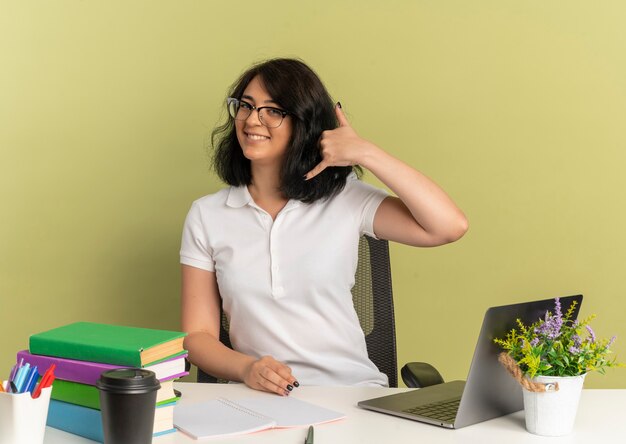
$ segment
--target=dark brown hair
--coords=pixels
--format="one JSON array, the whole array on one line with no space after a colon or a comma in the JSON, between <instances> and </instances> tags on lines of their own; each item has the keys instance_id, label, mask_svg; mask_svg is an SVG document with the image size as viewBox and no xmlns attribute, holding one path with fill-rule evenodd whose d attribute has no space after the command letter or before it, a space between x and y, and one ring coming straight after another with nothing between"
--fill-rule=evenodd
<instances>
[{"instance_id":1,"label":"dark brown hair","mask_svg":"<svg viewBox=\"0 0 626 444\"><path fill-rule=\"evenodd\" d=\"M285 154L281 171L281 190L288 198L310 203L320 199L327 198L341 191L345 185L347 176L354 170L360 175L361 167L330 167L309 181L304 181L304 175L320 162L322 158L319 147L319 139L323 131L337 128L337 123L333 101L317 74L302 61L295 59L278 58L265 61L253 66L242 74L229 90L229 97L240 99L245 89L252 80L258 76L272 99L279 107L288 111L292 119L292 134ZM252 179L250 161L244 156L236 136L234 121L230 116L228 121L214 130L212 134L212 144L214 148L213 164L217 174L225 183L235 186L249 185Z\"/></svg>"}]
</instances>

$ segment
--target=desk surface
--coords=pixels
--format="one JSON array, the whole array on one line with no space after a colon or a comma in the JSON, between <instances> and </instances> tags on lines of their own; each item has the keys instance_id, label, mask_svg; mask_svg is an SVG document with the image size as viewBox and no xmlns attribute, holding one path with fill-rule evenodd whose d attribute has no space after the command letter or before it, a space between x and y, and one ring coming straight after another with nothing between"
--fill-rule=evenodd
<instances>
[{"instance_id":1,"label":"desk surface","mask_svg":"<svg viewBox=\"0 0 626 444\"><path fill-rule=\"evenodd\" d=\"M348 417L339 421L315 426L315 442L319 444L339 443L343 444L424 442L429 443L502 443L510 444L523 443L598 443L622 442L626 433L626 390L584 390L581 398L574 432L567 437L547 438L533 435L525 431L523 411L457 430L450 430L361 409L356 406L357 401L402 391L408 389L389 389L365 387L301 387L294 390L292 396L345 413ZM226 443L230 444L247 443L262 444L303 443L307 428L270 430L227 438L196 441L179 432L155 438L153 444L191 444L195 442ZM259 393L241 384L213 384L175 383L176 387L183 393L181 404L191 404L222 396L233 399L255 396ZM47 427L44 444L81 444L94 443L89 440Z\"/></svg>"}]
</instances>

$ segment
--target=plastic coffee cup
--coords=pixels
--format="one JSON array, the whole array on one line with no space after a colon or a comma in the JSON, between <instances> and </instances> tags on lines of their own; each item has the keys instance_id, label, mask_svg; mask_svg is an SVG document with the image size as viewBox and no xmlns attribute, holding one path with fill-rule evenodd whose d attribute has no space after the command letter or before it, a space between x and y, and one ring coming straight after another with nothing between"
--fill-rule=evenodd
<instances>
[{"instance_id":1,"label":"plastic coffee cup","mask_svg":"<svg viewBox=\"0 0 626 444\"><path fill-rule=\"evenodd\" d=\"M152 442L157 391L161 387L154 372L138 368L121 368L103 372L96 384L100 394L100 403L104 440L104 444L148 444Z\"/></svg>"}]
</instances>

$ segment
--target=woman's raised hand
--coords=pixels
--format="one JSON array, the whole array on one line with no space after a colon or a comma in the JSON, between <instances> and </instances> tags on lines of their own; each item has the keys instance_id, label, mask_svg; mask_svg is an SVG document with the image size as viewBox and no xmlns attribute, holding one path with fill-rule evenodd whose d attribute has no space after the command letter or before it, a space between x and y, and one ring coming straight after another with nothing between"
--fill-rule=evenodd
<instances>
[{"instance_id":1,"label":"woman's raised hand","mask_svg":"<svg viewBox=\"0 0 626 444\"><path fill-rule=\"evenodd\" d=\"M294 387L298 387L299 383L291 373L291 369L283 363L276 360L270 356L263 356L262 358L252 361L246 368L244 372L243 382L251 388L258 390L276 393L282 396L287 396Z\"/></svg>"},{"instance_id":2,"label":"woman's raised hand","mask_svg":"<svg viewBox=\"0 0 626 444\"><path fill-rule=\"evenodd\" d=\"M339 124L338 128L331 130L327 130L322 133L319 143L322 157L322 161L305 175L305 179L309 180L321 173L326 167L337 166L351 166L361 163L361 158L367 153L367 149L374 145L358 135L350 125L339 103L334 107Z\"/></svg>"}]
</instances>

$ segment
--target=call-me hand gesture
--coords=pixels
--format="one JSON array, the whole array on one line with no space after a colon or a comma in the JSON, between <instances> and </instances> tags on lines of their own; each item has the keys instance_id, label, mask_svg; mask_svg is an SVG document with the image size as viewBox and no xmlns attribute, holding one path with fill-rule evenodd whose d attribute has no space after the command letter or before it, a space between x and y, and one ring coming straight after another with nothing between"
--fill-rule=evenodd
<instances>
[{"instance_id":1,"label":"call-me hand gesture","mask_svg":"<svg viewBox=\"0 0 626 444\"><path fill-rule=\"evenodd\" d=\"M323 160L305 175L306 180L309 180L316 176L328 167L337 166L351 166L361 163L361 158L365 155L366 149L372 144L366 140L361 138L350 125L339 103L335 107L336 116L339 123L339 127L332 130L327 130L322 133L319 144Z\"/></svg>"}]
</instances>

